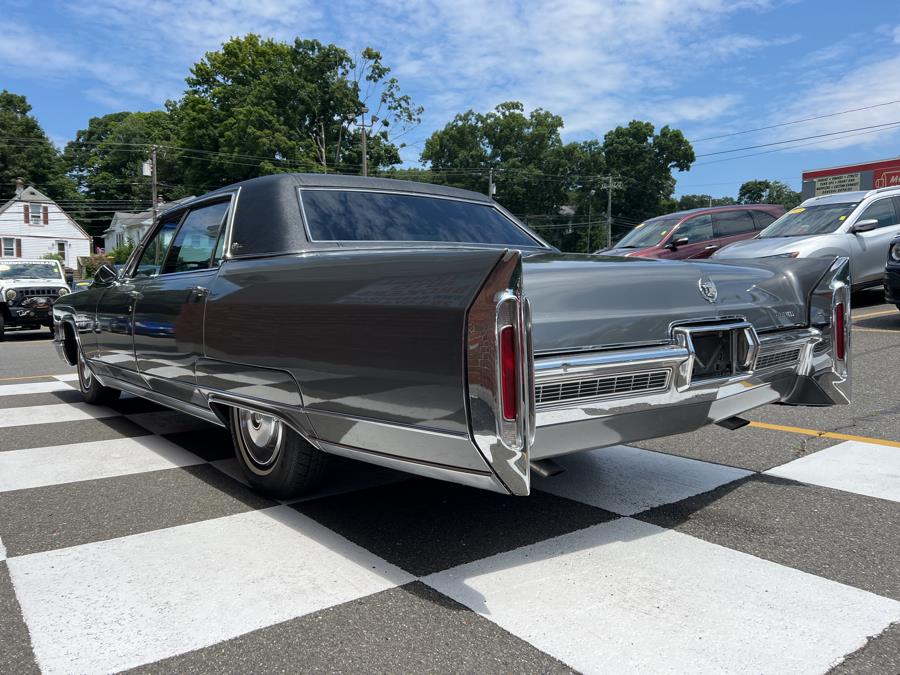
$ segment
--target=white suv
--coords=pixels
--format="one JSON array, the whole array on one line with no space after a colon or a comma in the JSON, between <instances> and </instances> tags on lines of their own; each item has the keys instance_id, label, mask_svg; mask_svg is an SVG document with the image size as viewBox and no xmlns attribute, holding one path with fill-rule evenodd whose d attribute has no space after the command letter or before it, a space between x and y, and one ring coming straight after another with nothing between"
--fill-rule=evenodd
<instances>
[{"instance_id":1,"label":"white suv","mask_svg":"<svg viewBox=\"0 0 900 675\"><path fill-rule=\"evenodd\" d=\"M70 292L60 263L55 260L18 260L0 259L0 342L4 337L6 327L37 328L43 325L53 330L52 305L57 298Z\"/></svg>"},{"instance_id":2,"label":"white suv","mask_svg":"<svg viewBox=\"0 0 900 675\"><path fill-rule=\"evenodd\" d=\"M900 186L867 191L847 192L808 199L799 206L789 211L761 232L756 238L735 243L722 248L712 258L740 259L768 257L820 257L845 256L851 259L851 278L854 290L883 285L885 261L892 238L900 234Z\"/></svg>"}]
</instances>

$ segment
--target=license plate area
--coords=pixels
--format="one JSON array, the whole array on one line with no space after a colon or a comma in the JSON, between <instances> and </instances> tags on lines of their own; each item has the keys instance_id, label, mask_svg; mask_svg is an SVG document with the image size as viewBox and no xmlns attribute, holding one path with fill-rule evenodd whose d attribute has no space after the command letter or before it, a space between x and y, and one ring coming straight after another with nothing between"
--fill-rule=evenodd
<instances>
[{"instance_id":1,"label":"license plate area","mask_svg":"<svg viewBox=\"0 0 900 675\"><path fill-rule=\"evenodd\" d=\"M752 326L747 321L717 325L695 326L682 326L675 328L673 332L677 342L688 349L692 357L689 361L689 371L682 373L683 380L687 384L737 377L751 373L759 348L759 341Z\"/></svg>"}]
</instances>

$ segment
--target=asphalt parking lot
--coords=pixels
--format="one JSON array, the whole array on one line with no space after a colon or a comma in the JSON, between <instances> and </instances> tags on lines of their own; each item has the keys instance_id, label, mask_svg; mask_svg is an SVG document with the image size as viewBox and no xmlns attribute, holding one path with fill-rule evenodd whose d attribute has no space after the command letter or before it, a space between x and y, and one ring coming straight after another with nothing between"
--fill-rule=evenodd
<instances>
[{"instance_id":1,"label":"asphalt parking lot","mask_svg":"<svg viewBox=\"0 0 900 675\"><path fill-rule=\"evenodd\" d=\"M256 496L239 479L225 431L138 399L124 398L110 409L82 405L72 371L57 360L46 331L10 333L0 347L0 672L108 672L135 669L151 672L427 671L900 673L900 312L869 291L855 296L852 339L854 403L825 409L766 406L747 415L753 424L733 432L714 427L690 434L584 453L564 460L565 474L539 482L530 498L506 497L337 460L327 490L297 503L277 503Z\"/></svg>"}]
</instances>

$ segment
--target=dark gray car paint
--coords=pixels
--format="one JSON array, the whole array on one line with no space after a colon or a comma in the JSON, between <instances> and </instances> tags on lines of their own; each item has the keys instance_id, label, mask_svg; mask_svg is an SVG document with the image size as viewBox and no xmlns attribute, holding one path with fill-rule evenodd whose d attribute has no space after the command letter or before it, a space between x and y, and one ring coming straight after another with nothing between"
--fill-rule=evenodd
<instances>
[{"instance_id":1,"label":"dark gray car paint","mask_svg":"<svg viewBox=\"0 0 900 675\"><path fill-rule=\"evenodd\" d=\"M232 228L232 246L220 267L204 274L203 284L211 291L205 299L186 296L184 305L154 312L152 303L128 302L129 293L140 292L151 281L124 279L110 287L96 287L59 299L54 314L75 326L82 349L101 374L142 386L158 400L200 415L210 394L249 398L283 413L300 431L342 447L359 448L381 455L402 455L414 445L418 461L482 474L488 470L470 440L466 404L465 330L467 310L502 254L498 248L441 244L312 243L307 240L298 202L298 187L395 190L491 203L485 196L453 189L407 182L328 176L277 175L248 181L223 191L238 193ZM725 264L568 255L538 245L524 257L524 288L533 310L535 352L559 353L670 341L670 324L740 315L749 319L760 332L807 324L807 298L831 261L788 260ZM718 285L719 298L713 305L702 298L698 284L704 277ZM168 285L165 274L152 283ZM422 429L437 435L423 440ZM178 206L181 213L196 201Z\"/></svg>"}]
</instances>

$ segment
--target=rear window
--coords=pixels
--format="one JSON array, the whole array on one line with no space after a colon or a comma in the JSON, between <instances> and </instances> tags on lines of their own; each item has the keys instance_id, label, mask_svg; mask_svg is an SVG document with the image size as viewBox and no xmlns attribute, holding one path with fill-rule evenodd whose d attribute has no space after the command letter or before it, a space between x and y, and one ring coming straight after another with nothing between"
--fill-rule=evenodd
<instances>
[{"instance_id":1,"label":"rear window","mask_svg":"<svg viewBox=\"0 0 900 675\"><path fill-rule=\"evenodd\" d=\"M301 194L305 218L311 239L315 241L369 241L481 243L525 247L541 246L523 230L492 206L450 199L376 192L337 190L315 190L303 189Z\"/></svg>"}]
</instances>

